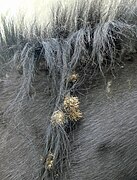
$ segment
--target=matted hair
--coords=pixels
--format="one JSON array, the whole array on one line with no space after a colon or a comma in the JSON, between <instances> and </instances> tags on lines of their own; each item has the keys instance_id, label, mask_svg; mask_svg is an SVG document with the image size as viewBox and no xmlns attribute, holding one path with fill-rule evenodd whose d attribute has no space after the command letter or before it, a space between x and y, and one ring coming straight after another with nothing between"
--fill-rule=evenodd
<instances>
[{"instance_id":1,"label":"matted hair","mask_svg":"<svg viewBox=\"0 0 137 180\"><path fill-rule=\"evenodd\" d=\"M137 43L137 20L137 2L134 0L130 1L126 0L116 1L115 0L105 5L105 1L101 0L92 0L88 1L77 1L71 4L71 8L67 5L60 3L52 9L51 14L50 23L44 26L40 26L36 18L29 29L25 29L25 24L21 23L17 25L14 23L14 19L6 22L4 17L1 18L3 28L0 41L1 51L0 72L3 77L9 72L12 72L13 68L20 74L20 79L18 83L16 95L10 103L5 113L16 114L15 119L21 111L22 107L30 100L35 98L35 78L41 69L46 72L46 77L50 83L50 91L54 106L51 113L45 137L45 146L43 154L43 165L41 173L41 179L61 179L64 166L69 172L70 163L69 158L71 135L75 129L76 126L80 126L81 120L84 116L80 109L79 88L89 80L92 80L100 71L103 76L109 71L113 73L116 65L120 65L124 62L123 57L126 54L136 51Z\"/></svg>"}]
</instances>

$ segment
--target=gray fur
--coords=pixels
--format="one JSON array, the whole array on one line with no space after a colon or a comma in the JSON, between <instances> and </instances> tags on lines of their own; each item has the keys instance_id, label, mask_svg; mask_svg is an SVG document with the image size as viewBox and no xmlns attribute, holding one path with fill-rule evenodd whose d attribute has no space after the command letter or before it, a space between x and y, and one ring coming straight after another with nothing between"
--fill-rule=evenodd
<instances>
[{"instance_id":1,"label":"gray fur","mask_svg":"<svg viewBox=\"0 0 137 180\"><path fill-rule=\"evenodd\" d=\"M137 33L136 28L136 1L128 2L124 0L118 5L114 12L112 4L110 6L108 12L103 13L103 1L89 1L85 3L77 2L71 10L66 7L61 6L54 11L52 20L50 25L45 27L45 31L42 32L36 21L32 24L32 30L28 33L23 31L23 24L18 30L13 21L7 23L3 20L4 35L1 34L1 65L0 98L1 102L0 117L0 132L1 136L0 153L0 172L2 180L6 180L53 179L65 180L69 179L94 180L132 180L137 179L136 145L136 47L136 37ZM81 109L84 115L83 119L78 123L71 124L67 118L65 124L53 127L50 121L51 116L54 111L62 108L62 104L64 97L69 94L79 97L81 104ZM55 158L54 168L50 171L45 167L45 161L51 149L54 152ZM74 70L79 74L79 79L75 84L70 84L66 81Z\"/></svg>"}]
</instances>

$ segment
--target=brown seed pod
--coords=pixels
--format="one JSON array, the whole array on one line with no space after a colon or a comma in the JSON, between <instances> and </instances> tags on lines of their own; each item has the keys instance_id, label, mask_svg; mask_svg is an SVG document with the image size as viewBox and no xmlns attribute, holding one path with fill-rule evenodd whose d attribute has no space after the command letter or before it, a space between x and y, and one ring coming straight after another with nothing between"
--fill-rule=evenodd
<instances>
[{"instance_id":1,"label":"brown seed pod","mask_svg":"<svg viewBox=\"0 0 137 180\"><path fill-rule=\"evenodd\" d=\"M51 170L53 167L54 159L54 155L51 153L49 153L47 158L46 161L45 165L48 170Z\"/></svg>"},{"instance_id":2,"label":"brown seed pod","mask_svg":"<svg viewBox=\"0 0 137 180\"><path fill-rule=\"evenodd\" d=\"M66 114L69 118L70 119L75 120L73 121L78 121L81 117L82 119L82 114L79 108L79 104L80 104L78 97L70 96L66 96L64 100L64 109L66 113Z\"/></svg>"},{"instance_id":3,"label":"brown seed pod","mask_svg":"<svg viewBox=\"0 0 137 180\"><path fill-rule=\"evenodd\" d=\"M79 108L79 102L78 97L70 96L66 96L64 100L64 107L65 109L69 109L73 107L74 108Z\"/></svg>"},{"instance_id":4,"label":"brown seed pod","mask_svg":"<svg viewBox=\"0 0 137 180\"><path fill-rule=\"evenodd\" d=\"M65 120L65 116L63 112L64 111L58 110L56 111L52 114L51 119L52 124L60 124L60 125L64 124Z\"/></svg>"},{"instance_id":5,"label":"brown seed pod","mask_svg":"<svg viewBox=\"0 0 137 180\"><path fill-rule=\"evenodd\" d=\"M78 74L75 72L73 72L70 76L68 80L70 82L71 82L75 83L78 79Z\"/></svg>"},{"instance_id":6,"label":"brown seed pod","mask_svg":"<svg viewBox=\"0 0 137 180\"><path fill-rule=\"evenodd\" d=\"M81 117L82 119L82 114L78 108L78 110L74 109L75 110L71 109L71 111L69 111L68 115L69 119L71 119L75 121L78 121Z\"/></svg>"}]
</instances>

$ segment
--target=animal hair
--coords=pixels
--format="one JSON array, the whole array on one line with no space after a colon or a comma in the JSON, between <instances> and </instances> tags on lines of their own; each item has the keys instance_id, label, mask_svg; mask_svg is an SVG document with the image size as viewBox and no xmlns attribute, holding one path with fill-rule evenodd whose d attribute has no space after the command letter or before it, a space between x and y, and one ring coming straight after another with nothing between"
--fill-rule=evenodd
<instances>
[{"instance_id":1,"label":"animal hair","mask_svg":"<svg viewBox=\"0 0 137 180\"><path fill-rule=\"evenodd\" d=\"M1 53L0 72L4 80L7 74L12 74L12 78L17 78L16 87L16 92L11 93L11 99L4 110L4 116L12 117L9 124L14 123L18 130L33 147L33 143L28 140L34 137L29 137L29 130L21 120L20 117L24 109L32 106L37 97L37 87L40 91L39 85L42 89L41 81L38 82L39 74L44 74L46 85L50 92L50 99L47 103L47 107L51 104L51 110L47 116L50 119L45 123L47 126L45 131L43 153L43 162L37 164L38 171L34 178L43 180L52 179L63 179L63 170L69 171L71 167L70 157L71 147L71 139L73 132L77 129L84 118L84 113L80 111L82 104L79 105L80 99L80 89L85 86L88 87L87 81L93 81L96 76L101 72L102 76L109 72L115 75L115 68L125 63L123 57L127 54L136 51L137 39L137 26L136 22L137 18L137 2L134 0L130 1L122 0L118 3L112 0L107 9L103 0L90 0L86 1L77 1L72 4L70 8L60 2L57 7L54 7L51 12L51 22L43 27L39 26L36 18L32 24L31 29L25 30L25 23L17 25L14 20L6 21L5 17L1 17L2 21L1 41ZM71 78L71 74L78 75L73 82ZM65 108L65 98L68 98ZM46 90L46 95L48 94L48 90ZM35 153L35 147L32 148ZM72 103L70 106L70 100Z\"/></svg>"}]
</instances>

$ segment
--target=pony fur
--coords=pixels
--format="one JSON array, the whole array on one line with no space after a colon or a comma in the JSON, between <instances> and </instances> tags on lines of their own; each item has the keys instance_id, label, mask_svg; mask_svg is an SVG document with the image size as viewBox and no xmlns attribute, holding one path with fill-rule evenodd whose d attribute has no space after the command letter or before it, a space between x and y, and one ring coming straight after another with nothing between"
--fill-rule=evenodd
<instances>
[{"instance_id":1,"label":"pony fur","mask_svg":"<svg viewBox=\"0 0 137 180\"><path fill-rule=\"evenodd\" d=\"M137 37L137 2L134 0L129 1L123 0L118 2L112 1L106 6L103 0L76 1L71 4L71 8L61 3L52 9L50 23L43 26L39 25L36 17L30 28L26 28L25 22L17 25L14 20L6 21L5 17L2 17L2 26L0 43L1 49L1 65L0 69L1 77L0 85L1 113L1 134L0 159L2 163L0 168L2 180L40 179L44 180L87 179L99 180L136 179L137 175L137 164L135 159L136 155L135 151L137 147L136 140L137 134L135 128L137 125L134 119L136 116L135 111L131 112L133 107L129 107L130 102L136 106L136 80L131 79L132 74L137 75L135 65L129 63L136 57ZM65 96L72 97L77 97L81 103L80 108L84 118L74 122L71 118L65 117L65 123L52 125L51 118L53 113L63 109L63 104ZM54 156L51 169L46 166L47 159L50 153ZM67 81L75 71L78 75L78 79L74 82ZM130 76L126 75L127 70ZM103 90L105 85L107 89ZM122 98L120 102L118 98ZM114 87L117 87L116 92Z\"/></svg>"}]
</instances>

